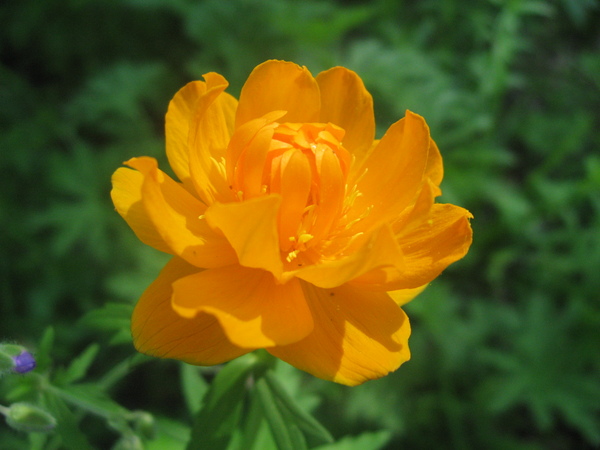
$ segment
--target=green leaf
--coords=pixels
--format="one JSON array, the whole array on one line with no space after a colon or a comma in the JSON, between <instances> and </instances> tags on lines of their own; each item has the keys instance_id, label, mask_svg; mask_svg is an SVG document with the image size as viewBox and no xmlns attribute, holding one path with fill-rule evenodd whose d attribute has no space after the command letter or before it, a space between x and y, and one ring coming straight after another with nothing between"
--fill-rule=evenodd
<instances>
[{"instance_id":1,"label":"green leaf","mask_svg":"<svg viewBox=\"0 0 600 450\"><path fill-rule=\"evenodd\" d=\"M27 397L36 387L30 383L21 383L16 385L8 390L4 396L6 401L13 401L23 399Z\"/></svg>"},{"instance_id":2,"label":"green leaf","mask_svg":"<svg viewBox=\"0 0 600 450\"><path fill-rule=\"evenodd\" d=\"M122 329L129 329L130 320L133 309L133 305L125 303L120 303L113 302L104 304L101 308L94 309L80 319L80 323L87 326L100 330L113 331L118 331Z\"/></svg>"},{"instance_id":3,"label":"green leaf","mask_svg":"<svg viewBox=\"0 0 600 450\"><path fill-rule=\"evenodd\" d=\"M118 331L112 336L108 342L108 344L112 346L117 345L121 345L126 344L130 345L132 341L131 331L127 328L128 329L122 329Z\"/></svg>"},{"instance_id":4,"label":"green leaf","mask_svg":"<svg viewBox=\"0 0 600 450\"><path fill-rule=\"evenodd\" d=\"M131 344L130 320L133 309L133 304L112 302L106 304L102 307L89 312L79 320L82 325L103 331L114 332L114 334L109 341L110 345Z\"/></svg>"},{"instance_id":5,"label":"green leaf","mask_svg":"<svg viewBox=\"0 0 600 450\"><path fill-rule=\"evenodd\" d=\"M341 439L337 443L317 447L315 450L377 450L383 448L391 438L391 432L384 430L376 432L367 432L357 436L347 436Z\"/></svg>"},{"instance_id":6,"label":"green leaf","mask_svg":"<svg viewBox=\"0 0 600 450\"><path fill-rule=\"evenodd\" d=\"M54 343L55 332L53 327L49 326L46 329L41 339L39 344L38 349L35 355L37 366L38 371L45 371L50 365L51 360L50 356Z\"/></svg>"},{"instance_id":7,"label":"green leaf","mask_svg":"<svg viewBox=\"0 0 600 450\"><path fill-rule=\"evenodd\" d=\"M100 348L99 344L93 343L86 348L79 356L75 358L60 378L61 385L67 385L77 381L84 377L91 364L92 364Z\"/></svg>"},{"instance_id":8,"label":"green leaf","mask_svg":"<svg viewBox=\"0 0 600 450\"><path fill-rule=\"evenodd\" d=\"M245 386L248 375L255 369L259 359L255 354L248 354L229 363L220 371L213 381L210 389L206 395L206 400L203 406L195 418L191 437L186 450L199 450L206 449L217 450L226 449L233 433L240 421L246 390Z\"/></svg>"},{"instance_id":9,"label":"green leaf","mask_svg":"<svg viewBox=\"0 0 600 450\"><path fill-rule=\"evenodd\" d=\"M243 449L264 448L268 445L275 446L267 425L265 421L260 401L256 390L255 389L250 392L250 402L249 409L245 416L245 421L242 435L240 439L240 443L237 448ZM256 446L260 439L265 439L261 434L267 434L266 439L268 440L269 444L262 442L260 447Z\"/></svg>"},{"instance_id":10,"label":"green leaf","mask_svg":"<svg viewBox=\"0 0 600 450\"><path fill-rule=\"evenodd\" d=\"M157 417L157 425L158 433L155 439L150 440L145 443L145 450L183 450L186 448L186 444L190 436L190 429L181 423L162 417Z\"/></svg>"},{"instance_id":11,"label":"green leaf","mask_svg":"<svg viewBox=\"0 0 600 450\"><path fill-rule=\"evenodd\" d=\"M47 443L48 438L47 434L43 433L28 433L29 447L30 450L44 450L48 448Z\"/></svg>"},{"instance_id":12,"label":"green leaf","mask_svg":"<svg viewBox=\"0 0 600 450\"><path fill-rule=\"evenodd\" d=\"M270 387L265 378L261 377L256 383L255 388L262 407L264 416L269 424L271 431L279 449L282 450L295 450L308 448L302 434L297 425L287 418L284 411Z\"/></svg>"},{"instance_id":13,"label":"green leaf","mask_svg":"<svg viewBox=\"0 0 600 450\"><path fill-rule=\"evenodd\" d=\"M188 364L182 363L180 367L181 369L180 375L182 388L185 402L189 412L192 414L196 414L201 406L201 402L209 389L209 385L204 378L200 375L197 367Z\"/></svg>"},{"instance_id":14,"label":"green leaf","mask_svg":"<svg viewBox=\"0 0 600 450\"><path fill-rule=\"evenodd\" d=\"M53 393L49 391L45 391L43 395L43 402L48 411L57 419L57 425L55 429L60 436L62 440L64 448L71 450L93 450L85 435L81 431L78 427L77 421L75 417L63 400Z\"/></svg>"},{"instance_id":15,"label":"green leaf","mask_svg":"<svg viewBox=\"0 0 600 450\"><path fill-rule=\"evenodd\" d=\"M128 414L128 410L114 401L106 394L99 390L96 384L79 384L62 388L57 388L62 392L63 398L68 398L69 402L95 414L108 418L111 416L124 416Z\"/></svg>"},{"instance_id":16,"label":"green leaf","mask_svg":"<svg viewBox=\"0 0 600 450\"><path fill-rule=\"evenodd\" d=\"M313 445L320 445L334 442L334 439L327 429L326 429L315 419L309 414L301 408L287 392L277 377L270 371L265 374L266 381L275 398L280 404L289 414L301 431L305 433L307 437L312 438Z\"/></svg>"}]
</instances>

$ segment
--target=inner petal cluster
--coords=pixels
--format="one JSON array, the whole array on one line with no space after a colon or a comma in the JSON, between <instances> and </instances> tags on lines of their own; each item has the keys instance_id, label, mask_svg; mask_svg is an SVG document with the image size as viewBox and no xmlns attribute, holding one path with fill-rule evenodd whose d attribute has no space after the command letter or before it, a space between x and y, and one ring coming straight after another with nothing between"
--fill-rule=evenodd
<instances>
[{"instance_id":1,"label":"inner petal cluster","mask_svg":"<svg viewBox=\"0 0 600 450\"><path fill-rule=\"evenodd\" d=\"M280 249L285 259L290 262L307 250L317 248L336 226L343 208L348 175L353 158L341 143L345 133L343 129L330 123L272 123L258 133L237 160L231 185L239 200L243 200L262 195L279 194L282 199L278 217L278 225ZM247 186L247 179L260 176L260 186Z\"/></svg>"}]
</instances>

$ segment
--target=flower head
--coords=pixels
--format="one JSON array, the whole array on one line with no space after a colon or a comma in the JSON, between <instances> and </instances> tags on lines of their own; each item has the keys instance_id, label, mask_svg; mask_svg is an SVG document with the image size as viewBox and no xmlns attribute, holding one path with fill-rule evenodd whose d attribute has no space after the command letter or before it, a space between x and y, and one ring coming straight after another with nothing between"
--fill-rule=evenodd
<instances>
[{"instance_id":1,"label":"flower head","mask_svg":"<svg viewBox=\"0 0 600 450\"><path fill-rule=\"evenodd\" d=\"M32 354L23 347L15 344L0 343L0 374L7 371L23 374L32 371L36 366L36 361Z\"/></svg>"},{"instance_id":2,"label":"flower head","mask_svg":"<svg viewBox=\"0 0 600 450\"><path fill-rule=\"evenodd\" d=\"M372 99L358 75L340 66L313 77L306 68L282 61L268 61L255 68L242 89L239 101L225 92L228 82L215 72L182 88L171 101L166 117L167 157L179 183L160 170L152 157L132 158L113 174L112 202L142 242L174 256L139 300L131 320L135 348L144 353L204 366L221 363L260 348L320 378L353 385L388 374L409 358L409 321L400 306L413 298L447 266L465 255L471 242L470 213L459 206L434 203L443 174L441 157L423 118L411 112L390 127L381 139L376 141Z\"/></svg>"},{"instance_id":3,"label":"flower head","mask_svg":"<svg viewBox=\"0 0 600 450\"><path fill-rule=\"evenodd\" d=\"M14 358L15 364L14 371L22 374L32 371L36 366L36 362L32 354L26 351L24 351L18 355Z\"/></svg>"}]
</instances>

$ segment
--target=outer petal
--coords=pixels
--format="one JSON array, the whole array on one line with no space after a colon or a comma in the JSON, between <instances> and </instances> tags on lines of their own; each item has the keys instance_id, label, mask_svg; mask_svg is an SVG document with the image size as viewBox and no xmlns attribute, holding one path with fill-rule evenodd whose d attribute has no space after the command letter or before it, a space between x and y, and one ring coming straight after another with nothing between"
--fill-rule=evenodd
<instances>
[{"instance_id":1,"label":"outer petal","mask_svg":"<svg viewBox=\"0 0 600 450\"><path fill-rule=\"evenodd\" d=\"M439 189L429 178L424 184L414 204L406 208L392 223L392 228L395 235L405 234L418 227L426 220L428 220L435 200L435 196Z\"/></svg>"},{"instance_id":2,"label":"outer petal","mask_svg":"<svg viewBox=\"0 0 600 450\"><path fill-rule=\"evenodd\" d=\"M335 288L378 267L392 265L400 270L404 265L403 256L388 226L384 225L363 242L361 246L348 256L329 261L320 262L284 275L287 276L294 276L322 288Z\"/></svg>"},{"instance_id":3,"label":"outer petal","mask_svg":"<svg viewBox=\"0 0 600 450\"><path fill-rule=\"evenodd\" d=\"M141 191L142 201L147 216L172 253L181 257L190 263L199 267L217 267L235 263L237 259L235 253L225 238L211 229L202 217L207 207L194 197L180 185L158 169L156 161L151 158L134 158L126 163L141 172L144 177Z\"/></svg>"},{"instance_id":4,"label":"outer petal","mask_svg":"<svg viewBox=\"0 0 600 450\"><path fill-rule=\"evenodd\" d=\"M410 289L405 289L387 292L388 295L395 301L398 306L401 306L411 301L422 292L429 285L427 284L416 288Z\"/></svg>"},{"instance_id":5,"label":"outer petal","mask_svg":"<svg viewBox=\"0 0 600 450\"><path fill-rule=\"evenodd\" d=\"M169 104L165 119L166 149L168 159L171 167L179 179L191 188L191 183L189 171L189 157L188 140L190 120L193 116L198 101L206 91L206 83L199 81L189 83L178 91Z\"/></svg>"},{"instance_id":6,"label":"outer petal","mask_svg":"<svg viewBox=\"0 0 600 450\"><path fill-rule=\"evenodd\" d=\"M248 348L266 347L294 343L306 336L313 330L313 320L298 280L293 280L284 285L278 284L270 273L235 265L217 269L211 269L190 275L175 282L172 303L175 310L184 317L193 317L199 313L206 312L213 315L217 318L231 342L238 346Z\"/></svg>"},{"instance_id":7,"label":"outer petal","mask_svg":"<svg viewBox=\"0 0 600 450\"><path fill-rule=\"evenodd\" d=\"M330 290L321 289L306 283L302 283L312 311L315 323L314 331L304 339L294 344L266 349L273 355L291 364L320 378L348 385L357 385L371 379L379 378L398 368L401 364L409 359L408 338L410 334L410 325L406 315L387 294L359 290L346 285Z\"/></svg>"},{"instance_id":8,"label":"outer petal","mask_svg":"<svg viewBox=\"0 0 600 450\"><path fill-rule=\"evenodd\" d=\"M469 221L472 217L471 213L460 207L449 204L434 204L429 219L420 226L397 238L405 258L405 267L402 271L391 267L376 269L353 280L353 284L379 290L391 291L401 289L413 289L428 283L438 276L448 265L460 259L467 253L472 241L472 231Z\"/></svg>"},{"instance_id":9,"label":"outer petal","mask_svg":"<svg viewBox=\"0 0 600 450\"><path fill-rule=\"evenodd\" d=\"M117 211L125 220L142 242L166 253L172 252L148 216L142 204L142 196L141 192L144 179L144 175L138 171L126 168L120 168L112 175L112 184L111 197Z\"/></svg>"},{"instance_id":10,"label":"outer petal","mask_svg":"<svg viewBox=\"0 0 600 450\"><path fill-rule=\"evenodd\" d=\"M283 110L288 112L284 118L286 122L317 122L319 118L320 102L319 88L315 80L307 69L290 62L270 60L256 67L251 73L242 89L236 116L235 124L236 128L249 121L263 116L271 111Z\"/></svg>"},{"instance_id":11,"label":"outer petal","mask_svg":"<svg viewBox=\"0 0 600 450\"><path fill-rule=\"evenodd\" d=\"M442 192L439 187L442 181L444 175L442 157L439 149L433 139L430 139L430 144L427 163L425 173L425 175L435 187L434 192L434 196L440 196Z\"/></svg>"},{"instance_id":12,"label":"outer petal","mask_svg":"<svg viewBox=\"0 0 600 450\"><path fill-rule=\"evenodd\" d=\"M371 211L368 215L357 222L353 227L354 232L362 231L382 221L387 221L396 217L414 201L423 184L425 171L427 166L430 143L429 129L423 118L407 110L406 117L392 125L365 161L364 166L366 170L357 182L358 189L361 195L356 198L352 211L359 216L366 210Z\"/></svg>"},{"instance_id":13,"label":"outer petal","mask_svg":"<svg viewBox=\"0 0 600 450\"><path fill-rule=\"evenodd\" d=\"M354 72L342 67L336 67L320 73L316 78L321 92L321 112L319 122L325 123L330 122L344 129L345 133L343 140L343 146L356 156L359 162L367 153L373 142L375 134L375 123L372 98L358 75Z\"/></svg>"},{"instance_id":14,"label":"outer petal","mask_svg":"<svg viewBox=\"0 0 600 450\"><path fill-rule=\"evenodd\" d=\"M216 203L207 209L205 215L210 226L221 231L235 250L240 264L247 267L264 269L271 272L275 277L280 278L283 268L280 255L277 225L277 216L281 198L277 195L270 195L245 201L224 204Z\"/></svg>"},{"instance_id":15,"label":"outer petal","mask_svg":"<svg viewBox=\"0 0 600 450\"><path fill-rule=\"evenodd\" d=\"M200 314L191 319L185 318L176 313L171 307L172 285L177 279L187 276L199 270L195 267L176 257L167 264L158 277L145 291L137 304L132 317L132 333L135 347L140 352L157 357L178 359L191 364L202 365L211 365L223 363L251 351L251 349L237 347L228 340L218 322L212 315Z\"/></svg>"},{"instance_id":16,"label":"outer petal","mask_svg":"<svg viewBox=\"0 0 600 450\"><path fill-rule=\"evenodd\" d=\"M176 174L190 192L195 191L190 174L190 152L193 148L202 164L203 173L193 175L198 177L196 189L204 201L208 204L215 193L215 172L212 167L211 157L218 160L227 144L226 141L233 131L233 119L237 103L233 97L223 91L227 86L227 81L222 77L213 73L204 75L207 82L197 81L188 84L179 91L170 102L166 117L165 131L166 135L167 155L170 164Z\"/></svg>"},{"instance_id":17,"label":"outer petal","mask_svg":"<svg viewBox=\"0 0 600 450\"><path fill-rule=\"evenodd\" d=\"M189 168L193 184L199 196L205 203L210 205L215 201L231 201L233 197L228 185L223 164L226 150L233 131L233 122L237 101L224 91L229 83L222 76L215 73L209 73L204 75L206 82L206 91L198 101L194 112L190 120L188 139L189 155Z\"/></svg>"}]
</instances>

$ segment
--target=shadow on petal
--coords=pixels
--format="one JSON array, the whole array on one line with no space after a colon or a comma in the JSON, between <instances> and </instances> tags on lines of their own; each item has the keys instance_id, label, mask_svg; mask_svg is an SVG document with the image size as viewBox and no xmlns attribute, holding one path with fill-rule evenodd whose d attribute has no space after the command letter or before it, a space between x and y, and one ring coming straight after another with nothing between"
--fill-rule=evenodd
<instances>
[{"instance_id":1,"label":"shadow on petal","mask_svg":"<svg viewBox=\"0 0 600 450\"><path fill-rule=\"evenodd\" d=\"M308 335L313 329L313 320L299 281L294 279L285 284L277 283L271 274L263 270L253 269L235 265L195 273L177 280L173 286L172 306L176 312L184 317L192 318L207 312L217 318L229 340L240 347L256 348L284 345L298 341Z\"/></svg>"},{"instance_id":2,"label":"shadow on petal","mask_svg":"<svg viewBox=\"0 0 600 450\"><path fill-rule=\"evenodd\" d=\"M132 318L132 333L135 347L140 352L154 357L178 359L191 364L200 365L213 365L225 362L247 353L253 349L237 347L228 340L218 322L211 314L199 314L193 319L184 318L175 312L171 306L172 284L177 280L188 275L199 272L199 269L187 263L182 259L175 257L166 265L157 278L144 292L135 308Z\"/></svg>"},{"instance_id":3,"label":"shadow on petal","mask_svg":"<svg viewBox=\"0 0 600 450\"><path fill-rule=\"evenodd\" d=\"M292 345L269 348L269 352L287 362L320 378L348 385L357 385L371 379L379 378L398 368L401 364L409 359L408 338L410 334L410 326L407 316L386 293L365 291L346 285L331 289L321 289L303 282L303 288L314 318L315 325L314 330L308 337Z\"/></svg>"}]
</instances>

